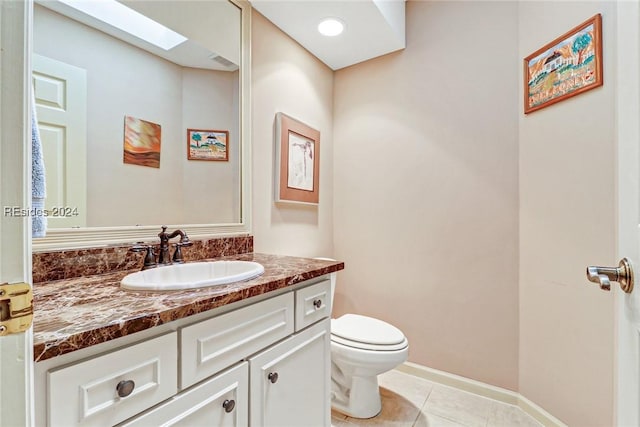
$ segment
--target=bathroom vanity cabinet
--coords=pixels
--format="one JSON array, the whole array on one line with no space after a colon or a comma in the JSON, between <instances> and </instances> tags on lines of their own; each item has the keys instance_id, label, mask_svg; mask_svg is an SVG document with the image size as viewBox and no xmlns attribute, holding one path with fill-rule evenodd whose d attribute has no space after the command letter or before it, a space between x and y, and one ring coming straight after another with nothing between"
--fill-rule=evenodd
<instances>
[{"instance_id":1,"label":"bathroom vanity cabinet","mask_svg":"<svg viewBox=\"0 0 640 427\"><path fill-rule=\"evenodd\" d=\"M100 353L90 347L35 364L36 387L46 386L45 399L36 399L36 425L59 426L193 426L200 425L233 426L330 426L330 335L331 289L327 275L294 285L290 290L268 293L256 302L249 299L239 305L226 310L215 309L191 320L187 317L146 331L100 344Z\"/></svg>"}]
</instances>

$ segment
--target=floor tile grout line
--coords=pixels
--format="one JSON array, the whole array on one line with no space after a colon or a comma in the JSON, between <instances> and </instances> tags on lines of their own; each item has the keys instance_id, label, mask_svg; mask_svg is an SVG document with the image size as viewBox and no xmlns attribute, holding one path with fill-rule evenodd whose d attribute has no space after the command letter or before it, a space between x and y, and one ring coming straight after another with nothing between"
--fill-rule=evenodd
<instances>
[{"instance_id":1,"label":"floor tile grout line","mask_svg":"<svg viewBox=\"0 0 640 427\"><path fill-rule=\"evenodd\" d=\"M420 407L412 424L412 427L415 427L420 417L423 413L425 409L427 403L432 393L434 388L434 384L432 382L428 392L425 397L423 402Z\"/></svg>"},{"instance_id":2,"label":"floor tile grout line","mask_svg":"<svg viewBox=\"0 0 640 427\"><path fill-rule=\"evenodd\" d=\"M417 413L415 418L412 424L412 427L415 427L419 419L422 414L422 410L420 409ZM426 399L425 402L426 404Z\"/></svg>"},{"instance_id":3,"label":"floor tile grout line","mask_svg":"<svg viewBox=\"0 0 640 427\"><path fill-rule=\"evenodd\" d=\"M435 383L429 394L430 396L437 387L441 387L444 389L449 389L457 393L461 393L462 394L480 398L487 401L488 406L486 413L483 415L476 413L475 414L482 419L480 420L484 427L486 427L489 422L492 408L494 404L498 404L502 403L494 400L495 399L486 398L464 390L461 390L456 387ZM450 414L430 411L426 408L428 402L428 398L421 411L422 412L442 418L464 427L473 427Z\"/></svg>"},{"instance_id":4,"label":"floor tile grout line","mask_svg":"<svg viewBox=\"0 0 640 427\"><path fill-rule=\"evenodd\" d=\"M431 396L435 387L435 384L432 383L431 387L420 409L420 412L424 411L429 400L429 399Z\"/></svg>"}]
</instances>

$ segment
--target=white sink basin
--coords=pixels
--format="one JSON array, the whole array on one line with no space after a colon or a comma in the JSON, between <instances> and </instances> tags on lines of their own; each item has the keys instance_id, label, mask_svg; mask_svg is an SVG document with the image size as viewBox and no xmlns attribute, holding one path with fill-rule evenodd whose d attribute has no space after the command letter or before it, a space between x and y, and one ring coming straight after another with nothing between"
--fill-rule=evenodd
<instances>
[{"instance_id":1,"label":"white sink basin","mask_svg":"<svg viewBox=\"0 0 640 427\"><path fill-rule=\"evenodd\" d=\"M259 263L247 261L214 261L212 262L200 262L162 266L129 274L122 279L121 287L133 290L174 290L191 289L231 283L251 279L263 274L265 268Z\"/></svg>"}]
</instances>

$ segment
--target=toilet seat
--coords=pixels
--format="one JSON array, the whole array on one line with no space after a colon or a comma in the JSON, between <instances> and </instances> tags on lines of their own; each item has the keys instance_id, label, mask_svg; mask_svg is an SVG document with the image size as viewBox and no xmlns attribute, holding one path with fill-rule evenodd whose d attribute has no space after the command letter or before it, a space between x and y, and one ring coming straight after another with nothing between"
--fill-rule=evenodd
<instances>
[{"instance_id":1,"label":"toilet seat","mask_svg":"<svg viewBox=\"0 0 640 427\"><path fill-rule=\"evenodd\" d=\"M339 318L331 320L331 341L338 344L359 349L377 351L395 351L405 349L408 345L408 341L402 332L395 327L381 320L360 315L352 314L346 314Z\"/></svg>"}]
</instances>

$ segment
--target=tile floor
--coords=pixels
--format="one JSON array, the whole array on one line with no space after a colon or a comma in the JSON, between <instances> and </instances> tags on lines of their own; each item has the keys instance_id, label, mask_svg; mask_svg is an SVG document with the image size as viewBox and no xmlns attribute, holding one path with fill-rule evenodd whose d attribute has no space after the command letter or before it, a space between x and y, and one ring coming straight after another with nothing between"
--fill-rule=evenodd
<instances>
[{"instance_id":1,"label":"tile floor","mask_svg":"<svg viewBox=\"0 0 640 427\"><path fill-rule=\"evenodd\" d=\"M428 381L414 376L393 370L378 377L382 399L382 411L378 416L366 420L350 418L337 412L332 412L332 427L373 426L409 427L541 427L541 424L517 407Z\"/></svg>"}]
</instances>

